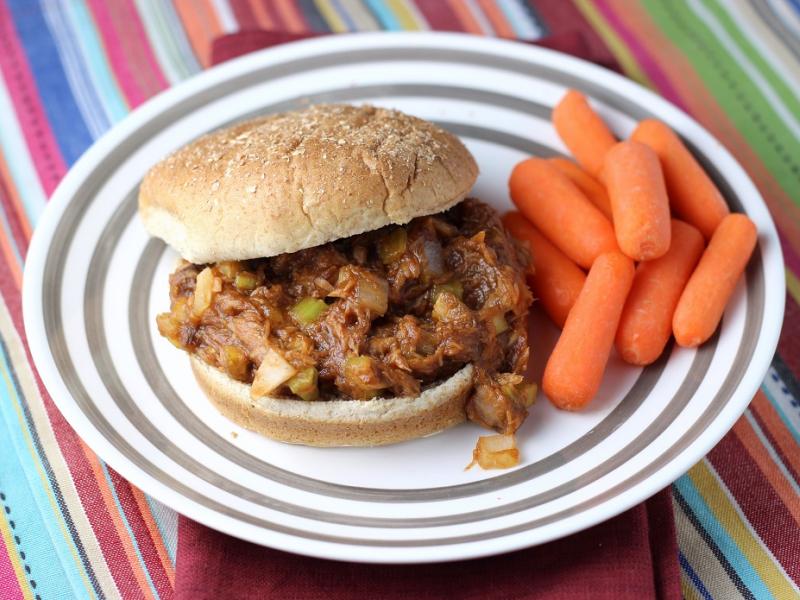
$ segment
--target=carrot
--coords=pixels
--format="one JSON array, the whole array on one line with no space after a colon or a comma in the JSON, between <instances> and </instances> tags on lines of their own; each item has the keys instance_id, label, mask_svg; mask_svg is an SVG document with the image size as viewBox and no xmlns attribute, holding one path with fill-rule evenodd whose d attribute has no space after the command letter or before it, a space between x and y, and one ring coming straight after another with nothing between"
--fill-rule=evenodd
<instances>
[{"instance_id":1,"label":"carrot","mask_svg":"<svg viewBox=\"0 0 800 600\"><path fill-rule=\"evenodd\" d=\"M611 221L612 215L610 201L604 187L601 183L575 163L569 159L557 157L548 160L572 181L597 208Z\"/></svg>"},{"instance_id":2,"label":"carrot","mask_svg":"<svg viewBox=\"0 0 800 600\"><path fill-rule=\"evenodd\" d=\"M629 258L618 252L611 252L599 256L592 267L577 300L569 314L560 337L547 362L542 379L542 389L553 404L562 409L577 410L585 406L596 394L600 386L612 346L622 310L634 277L634 265Z\"/></svg>"},{"instance_id":3,"label":"carrot","mask_svg":"<svg viewBox=\"0 0 800 600\"><path fill-rule=\"evenodd\" d=\"M651 364L662 354L672 332L672 318L682 292L704 249L705 243L703 236L695 227L678 220L671 220L672 243L669 250L663 257L638 264L631 290L626 301L616 335L616 349L623 359L630 364L641 365Z\"/></svg>"},{"instance_id":4,"label":"carrot","mask_svg":"<svg viewBox=\"0 0 800 600\"><path fill-rule=\"evenodd\" d=\"M678 344L685 347L696 347L709 339L716 329L722 317L724 310L740 276L744 270L757 242L757 231L753 222L744 214L731 214L724 218L715 231L695 270L691 276L680 298L673 317L673 333Z\"/></svg>"},{"instance_id":5,"label":"carrot","mask_svg":"<svg viewBox=\"0 0 800 600\"><path fill-rule=\"evenodd\" d=\"M566 176L545 159L531 158L521 162L513 169L509 183L511 198L520 211L556 246L581 267L589 268L599 254L618 249L612 225Z\"/></svg>"},{"instance_id":6,"label":"carrot","mask_svg":"<svg viewBox=\"0 0 800 600\"><path fill-rule=\"evenodd\" d=\"M698 228L707 240L711 238L715 229L725 216L729 214L729 210L721 194L708 175L676 134L666 125L656 120L644 120L637 126L630 139L646 144L654 150L660 159L672 208L679 217Z\"/></svg>"},{"instance_id":7,"label":"carrot","mask_svg":"<svg viewBox=\"0 0 800 600\"><path fill-rule=\"evenodd\" d=\"M513 237L529 243L532 255L532 268L528 276L528 282L535 297L539 299L546 313L559 328L563 328L564 323L587 277L581 269L549 241L519 212L510 212L503 216L503 223Z\"/></svg>"},{"instance_id":8,"label":"carrot","mask_svg":"<svg viewBox=\"0 0 800 600\"><path fill-rule=\"evenodd\" d=\"M669 204L662 172L657 155L651 148L638 142L624 141L615 145L606 155L603 177L610 198L617 241L622 252L634 260L641 261L651 260L664 255L670 247L670 221Z\"/></svg>"},{"instance_id":9,"label":"carrot","mask_svg":"<svg viewBox=\"0 0 800 600\"><path fill-rule=\"evenodd\" d=\"M617 141L607 126L592 108L583 94L575 90L568 90L552 111L552 118L553 124L559 136L581 166L592 175L599 175L602 168L605 154Z\"/></svg>"}]
</instances>

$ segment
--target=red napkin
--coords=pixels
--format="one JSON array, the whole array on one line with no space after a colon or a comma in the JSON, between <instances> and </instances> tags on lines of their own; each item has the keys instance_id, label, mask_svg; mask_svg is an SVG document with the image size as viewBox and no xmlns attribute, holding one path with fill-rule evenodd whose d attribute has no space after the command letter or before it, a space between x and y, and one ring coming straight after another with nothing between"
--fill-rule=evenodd
<instances>
[{"instance_id":1,"label":"red napkin","mask_svg":"<svg viewBox=\"0 0 800 600\"><path fill-rule=\"evenodd\" d=\"M667 600L680 599L678 556L671 501L668 491L662 491L651 499L606 522L574 535L545 545L490 558L426 565L370 565L309 558L246 543L180 516L176 572L175 598L196 600L230 598L337 600L364 598L429 600L434 598L515 599L619 600L653 598ZM254 50L308 36L278 32L246 31L221 37L213 44L212 59L217 63ZM596 59L581 33L558 35L536 43L591 60Z\"/></svg>"}]
</instances>

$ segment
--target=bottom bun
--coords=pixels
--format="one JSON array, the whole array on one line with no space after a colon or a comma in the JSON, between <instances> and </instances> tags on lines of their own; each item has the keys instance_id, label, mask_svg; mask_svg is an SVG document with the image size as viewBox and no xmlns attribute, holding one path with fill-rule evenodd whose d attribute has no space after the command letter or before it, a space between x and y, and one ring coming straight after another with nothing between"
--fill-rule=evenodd
<instances>
[{"instance_id":1,"label":"bottom bun","mask_svg":"<svg viewBox=\"0 0 800 600\"><path fill-rule=\"evenodd\" d=\"M418 397L380 398L364 401L358 400L305 401L295 399L266 397L251 399L250 385L234 380L221 371L192 356L191 361L193 371L202 389L222 414L241 426L266 436L283 442L322 447L347 446L373 446L389 444L434 434L466 420L465 403L472 388L473 368L470 363L442 383L426 389Z\"/></svg>"}]
</instances>

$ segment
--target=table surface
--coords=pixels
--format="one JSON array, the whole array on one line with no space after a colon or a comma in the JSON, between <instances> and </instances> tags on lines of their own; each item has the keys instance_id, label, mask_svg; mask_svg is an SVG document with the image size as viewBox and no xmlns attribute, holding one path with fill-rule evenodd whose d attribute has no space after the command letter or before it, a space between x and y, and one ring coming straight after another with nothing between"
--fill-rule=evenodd
<instances>
[{"instance_id":1,"label":"table surface","mask_svg":"<svg viewBox=\"0 0 800 600\"><path fill-rule=\"evenodd\" d=\"M31 233L52 191L68 169L95 139L147 98L209 65L213 39L243 29L334 32L361 30L440 29L531 40L551 35L580 33L598 62L618 64L626 75L655 90L697 118L735 154L760 189L777 224L786 261L787 293L786 317L777 355L750 407L718 446L671 487L685 598L800 598L800 231L800 0L347 0L66 0L56 1L0 0L0 423L0 598L171 597L174 584L177 514L140 492L96 457L63 420L32 369L23 331L20 296L23 265Z\"/></svg>"}]
</instances>

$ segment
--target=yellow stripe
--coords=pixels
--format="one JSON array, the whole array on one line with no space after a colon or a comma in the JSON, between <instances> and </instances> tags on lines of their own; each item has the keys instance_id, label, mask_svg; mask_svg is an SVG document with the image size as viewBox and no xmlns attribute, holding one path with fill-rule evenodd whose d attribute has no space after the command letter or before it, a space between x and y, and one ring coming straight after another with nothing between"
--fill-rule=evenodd
<instances>
[{"instance_id":1,"label":"yellow stripe","mask_svg":"<svg viewBox=\"0 0 800 600\"><path fill-rule=\"evenodd\" d=\"M793 597L795 591L785 575L776 567L775 560L762 546L760 542L749 529L732 503L727 491L710 469L705 461L701 461L689 471L689 475L695 486L714 515L771 592L775 598L786 598Z\"/></svg>"},{"instance_id":2,"label":"yellow stripe","mask_svg":"<svg viewBox=\"0 0 800 600\"><path fill-rule=\"evenodd\" d=\"M682 593L684 600L700 600L700 596L694 585L694 584L691 580L686 574L682 572L681 575L680 581Z\"/></svg>"},{"instance_id":3,"label":"yellow stripe","mask_svg":"<svg viewBox=\"0 0 800 600\"><path fill-rule=\"evenodd\" d=\"M33 592L23 570L23 567L18 553L14 551L16 546L4 511L0 511L2 515L0 519L0 534L4 542L6 550L19 584L20 589L25 599L34 600Z\"/></svg>"},{"instance_id":4,"label":"yellow stripe","mask_svg":"<svg viewBox=\"0 0 800 600\"><path fill-rule=\"evenodd\" d=\"M403 30L420 30L421 26L415 16L406 3L402 0L386 0L385 4L395 15Z\"/></svg>"},{"instance_id":5,"label":"yellow stripe","mask_svg":"<svg viewBox=\"0 0 800 600\"><path fill-rule=\"evenodd\" d=\"M641 68L636 60L625 44L618 36L590 0L574 0L576 5L607 45L627 76L650 88L655 89L654 85Z\"/></svg>"},{"instance_id":6,"label":"yellow stripe","mask_svg":"<svg viewBox=\"0 0 800 600\"><path fill-rule=\"evenodd\" d=\"M48 480L32 442L21 408L17 400L13 404L26 444L31 455L44 490L54 513L59 527L77 567L79 573L89 597L94 599L95 595L76 550L73 541L66 528L63 517L54 497ZM0 371L10 398L17 399L16 391L4 363L0 360Z\"/></svg>"},{"instance_id":7,"label":"yellow stripe","mask_svg":"<svg viewBox=\"0 0 800 600\"><path fill-rule=\"evenodd\" d=\"M799 305L800 303L800 281L796 275L788 268L786 268L786 279L787 289L790 294Z\"/></svg>"},{"instance_id":8,"label":"yellow stripe","mask_svg":"<svg viewBox=\"0 0 800 600\"><path fill-rule=\"evenodd\" d=\"M333 32L340 33L349 31L345 23L332 5L329 0L314 0L315 4L321 15Z\"/></svg>"}]
</instances>

